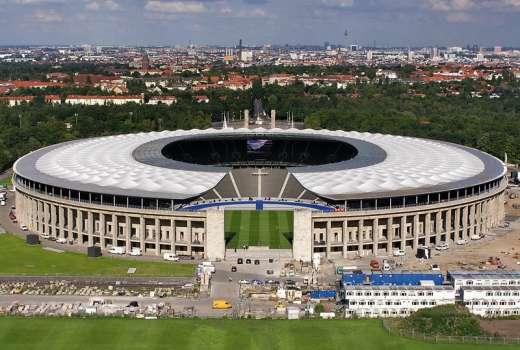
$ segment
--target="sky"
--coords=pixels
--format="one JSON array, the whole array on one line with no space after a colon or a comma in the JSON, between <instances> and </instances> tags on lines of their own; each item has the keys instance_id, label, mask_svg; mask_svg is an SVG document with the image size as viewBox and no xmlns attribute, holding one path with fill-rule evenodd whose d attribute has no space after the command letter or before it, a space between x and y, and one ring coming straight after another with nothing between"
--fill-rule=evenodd
<instances>
[{"instance_id":1,"label":"sky","mask_svg":"<svg viewBox=\"0 0 520 350\"><path fill-rule=\"evenodd\" d=\"M265 44L284 45L308 44L322 45L326 42L344 45L350 44L386 46L464 46L468 44L477 44L483 46L509 46L520 47L520 0L205 0L195 1L173 0L0 0L0 45L78 45L82 44L103 45L169 45L204 44L233 46L241 37L245 45L261 45ZM350 35L344 37L345 29Z\"/></svg>"}]
</instances>

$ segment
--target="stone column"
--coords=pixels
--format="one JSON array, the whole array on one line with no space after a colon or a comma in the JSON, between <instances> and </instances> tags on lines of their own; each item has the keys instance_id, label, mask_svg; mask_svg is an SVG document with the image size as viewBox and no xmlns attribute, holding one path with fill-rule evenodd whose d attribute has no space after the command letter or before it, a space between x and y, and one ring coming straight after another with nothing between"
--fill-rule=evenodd
<instances>
[{"instance_id":1,"label":"stone column","mask_svg":"<svg viewBox=\"0 0 520 350\"><path fill-rule=\"evenodd\" d=\"M192 222L191 220L187 220L187 240L188 244L187 249L187 254L191 256L192 254L192 244L193 240L192 233Z\"/></svg>"},{"instance_id":2,"label":"stone column","mask_svg":"<svg viewBox=\"0 0 520 350\"><path fill-rule=\"evenodd\" d=\"M78 237L81 243L82 239L82 236L81 236L84 230L83 227L84 223L83 218L83 213L80 208L77 211L77 225Z\"/></svg>"},{"instance_id":3,"label":"stone column","mask_svg":"<svg viewBox=\"0 0 520 350\"><path fill-rule=\"evenodd\" d=\"M67 209L67 217L68 235L67 239L73 239L73 233L74 229L73 222L74 221L73 216L73 211L69 206Z\"/></svg>"},{"instance_id":4,"label":"stone column","mask_svg":"<svg viewBox=\"0 0 520 350\"><path fill-rule=\"evenodd\" d=\"M125 244L127 253L130 252L131 248L131 243L130 239L131 235L131 220L130 216L126 215L125 218L125 229L124 233L125 239Z\"/></svg>"},{"instance_id":5,"label":"stone column","mask_svg":"<svg viewBox=\"0 0 520 350\"><path fill-rule=\"evenodd\" d=\"M462 209L462 239L468 239L468 206L464 206Z\"/></svg>"},{"instance_id":6,"label":"stone column","mask_svg":"<svg viewBox=\"0 0 520 350\"><path fill-rule=\"evenodd\" d=\"M379 233L379 231L378 218L377 217L373 219L372 231L373 249L373 254L374 256L378 256Z\"/></svg>"},{"instance_id":7,"label":"stone column","mask_svg":"<svg viewBox=\"0 0 520 350\"><path fill-rule=\"evenodd\" d=\"M155 220L155 239L156 251L155 253L158 257L160 254L160 221L157 217ZM191 255L191 241L190 242L190 246L189 244L188 249L189 255ZM188 227L190 227L190 223L188 220ZM189 236L190 240L191 240L191 233Z\"/></svg>"},{"instance_id":8,"label":"stone column","mask_svg":"<svg viewBox=\"0 0 520 350\"><path fill-rule=\"evenodd\" d=\"M331 222L329 219L326 223L326 231L325 235L326 243L326 256L328 257L330 256L331 248L331 242L330 244L331 236Z\"/></svg>"},{"instance_id":9,"label":"stone column","mask_svg":"<svg viewBox=\"0 0 520 350\"><path fill-rule=\"evenodd\" d=\"M348 254L347 253L347 245L349 241L349 238L347 230L348 230L348 221L346 218L343 222L343 258L347 258Z\"/></svg>"},{"instance_id":10,"label":"stone column","mask_svg":"<svg viewBox=\"0 0 520 350\"><path fill-rule=\"evenodd\" d=\"M469 237L470 237L475 234L476 225L475 204L473 204L469 206Z\"/></svg>"},{"instance_id":11,"label":"stone column","mask_svg":"<svg viewBox=\"0 0 520 350\"><path fill-rule=\"evenodd\" d=\"M363 256L364 255L363 248L363 235L364 223L363 219L359 219L358 224L358 254L359 256Z\"/></svg>"},{"instance_id":12,"label":"stone column","mask_svg":"<svg viewBox=\"0 0 520 350\"><path fill-rule=\"evenodd\" d=\"M475 212L476 210L475 217L476 215L475 222L476 226L475 227L475 234L480 235L481 233L481 224L482 226L481 219L482 217L481 212L482 208L481 203L477 203L475 206Z\"/></svg>"},{"instance_id":13,"label":"stone column","mask_svg":"<svg viewBox=\"0 0 520 350\"><path fill-rule=\"evenodd\" d=\"M414 236L413 243L413 250L415 250L417 249L419 244L418 244L420 232L419 227L419 214L415 214L414 216L413 223L413 238Z\"/></svg>"},{"instance_id":14,"label":"stone column","mask_svg":"<svg viewBox=\"0 0 520 350\"><path fill-rule=\"evenodd\" d=\"M45 202L42 202L43 208L43 212L44 232L50 235L51 232L50 231L49 219L48 206Z\"/></svg>"},{"instance_id":15,"label":"stone column","mask_svg":"<svg viewBox=\"0 0 520 350\"><path fill-rule=\"evenodd\" d=\"M56 211L57 207L53 204L49 204L50 216L50 233L52 237L56 237L56 230L57 226Z\"/></svg>"},{"instance_id":16,"label":"stone column","mask_svg":"<svg viewBox=\"0 0 520 350\"><path fill-rule=\"evenodd\" d=\"M88 211L87 220L87 226L88 240L88 244L89 246L93 246L94 244L93 233L94 229L93 220L93 213L90 211Z\"/></svg>"},{"instance_id":17,"label":"stone column","mask_svg":"<svg viewBox=\"0 0 520 350\"><path fill-rule=\"evenodd\" d=\"M436 240L435 239L436 244L439 244L441 242L442 228L442 213L440 210L436 212L435 222Z\"/></svg>"},{"instance_id":18,"label":"stone column","mask_svg":"<svg viewBox=\"0 0 520 350\"><path fill-rule=\"evenodd\" d=\"M406 215L404 215L401 217L400 228L401 236L400 245L400 249L404 250L406 246L406 232L407 234L406 225L406 219L407 219Z\"/></svg>"},{"instance_id":19,"label":"stone column","mask_svg":"<svg viewBox=\"0 0 520 350\"><path fill-rule=\"evenodd\" d=\"M59 233L59 237L62 238L64 237L64 220L65 222L64 213L64 208L61 206L59 206L58 209L58 219Z\"/></svg>"},{"instance_id":20,"label":"stone column","mask_svg":"<svg viewBox=\"0 0 520 350\"><path fill-rule=\"evenodd\" d=\"M176 239L175 228L175 219L172 218L170 221L170 227L171 235L170 233L171 247L171 252L174 253L175 253L175 243ZM206 249L207 243L206 244L207 240L208 225L206 220L205 224L206 238L204 241L205 251L205 255L207 255L207 247Z\"/></svg>"},{"instance_id":21,"label":"stone column","mask_svg":"<svg viewBox=\"0 0 520 350\"><path fill-rule=\"evenodd\" d=\"M393 248L393 241L394 237L393 230L393 219L392 217L388 217L387 222L387 254L390 255L392 254Z\"/></svg>"},{"instance_id":22,"label":"stone column","mask_svg":"<svg viewBox=\"0 0 520 350\"><path fill-rule=\"evenodd\" d=\"M144 216L141 215L140 218L139 234L140 246L141 250L142 248L142 253L144 254L146 250L145 247L146 227L145 229L145 220Z\"/></svg>"},{"instance_id":23,"label":"stone column","mask_svg":"<svg viewBox=\"0 0 520 350\"><path fill-rule=\"evenodd\" d=\"M454 230L455 234L454 235L455 241L459 239L460 239L460 207L457 207L455 210L454 223Z\"/></svg>"},{"instance_id":24,"label":"stone column","mask_svg":"<svg viewBox=\"0 0 520 350\"><path fill-rule=\"evenodd\" d=\"M445 226L446 224L447 239L451 240L452 226L452 209L448 209L446 215L446 221Z\"/></svg>"},{"instance_id":25,"label":"stone column","mask_svg":"<svg viewBox=\"0 0 520 350\"><path fill-rule=\"evenodd\" d=\"M118 240L118 229L117 216L114 214L112 214L112 246L116 247L118 243L117 238Z\"/></svg>"},{"instance_id":26,"label":"stone column","mask_svg":"<svg viewBox=\"0 0 520 350\"><path fill-rule=\"evenodd\" d=\"M102 249L105 249L106 247L105 241L106 229L105 214L101 212L100 214L99 212L99 216L100 224L99 222L100 228L100 245Z\"/></svg>"},{"instance_id":27,"label":"stone column","mask_svg":"<svg viewBox=\"0 0 520 350\"><path fill-rule=\"evenodd\" d=\"M425 221L424 225L425 239L426 245L428 245L430 241L431 231L431 212L430 214L429 212L425 214Z\"/></svg>"}]
</instances>

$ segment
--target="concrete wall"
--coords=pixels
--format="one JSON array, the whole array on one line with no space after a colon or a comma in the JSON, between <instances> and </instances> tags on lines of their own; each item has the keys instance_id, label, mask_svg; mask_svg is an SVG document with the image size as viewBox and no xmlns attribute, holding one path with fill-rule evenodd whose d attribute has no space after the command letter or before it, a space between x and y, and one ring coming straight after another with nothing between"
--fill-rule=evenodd
<instances>
[{"instance_id":1,"label":"concrete wall","mask_svg":"<svg viewBox=\"0 0 520 350\"><path fill-rule=\"evenodd\" d=\"M209 224L207 228L206 251L206 257L211 260L221 259L225 259L225 243L224 220L224 210L218 210L212 209L207 211L207 221Z\"/></svg>"},{"instance_id":2,"label":"concrete wall","mask_svg":"<svg viewBox=\"0 0 520 350\"><path fill-rule=\"evenodd\" d=\"M293 242L293 255L294 259L309 262L312 260L312 214L311 210L301 209L294 210Z\"/></svg>"}]
</instances>

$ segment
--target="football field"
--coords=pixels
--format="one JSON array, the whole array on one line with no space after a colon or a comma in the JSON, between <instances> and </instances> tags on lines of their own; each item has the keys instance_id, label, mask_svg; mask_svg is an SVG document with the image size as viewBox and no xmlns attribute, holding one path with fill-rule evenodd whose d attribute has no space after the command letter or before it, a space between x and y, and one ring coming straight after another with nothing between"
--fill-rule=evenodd
<instances>
[{"instance_id":1,"label":"football field","mask_svg":"<svg viewBox=\"0 0 520 350\"><path fill-rule=\"evenodd\" d=\"M291 249L292 245L293 221L293 211L243 211L227 210L225 214L226 247L231 249L246 246L268 246L272 249Z\"/></svg>"}]
</instances>

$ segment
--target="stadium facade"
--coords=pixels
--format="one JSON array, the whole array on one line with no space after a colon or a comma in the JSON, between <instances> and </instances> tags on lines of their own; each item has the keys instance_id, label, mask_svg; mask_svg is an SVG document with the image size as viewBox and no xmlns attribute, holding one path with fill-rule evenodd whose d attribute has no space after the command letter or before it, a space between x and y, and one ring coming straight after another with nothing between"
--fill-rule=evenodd
<instances>
[{"instance_id":1,"label":"stadium facade","mask_svg":"<svg viewBox=\"0 0 520 350\"><path fill-rule=\"evenodd\" d=\"M504 221L504 192L506 185L506 168L500 160L477 150L445 142L387 135L326 130L236 129L183 130L122 135L73 141L40 149L19 159L14 166L18 219L32 231L54 237L65 238L74 244L87 246L141 248L145 254L161 254L166 251L212 259L225 258L224 209L294 210L293 258L309 261L315 252L331 258L338 257L350 258L360 255L388 255L394 249L415 249L420 246L460 240L484 234Z\"/></svg>"}]
</instances>

